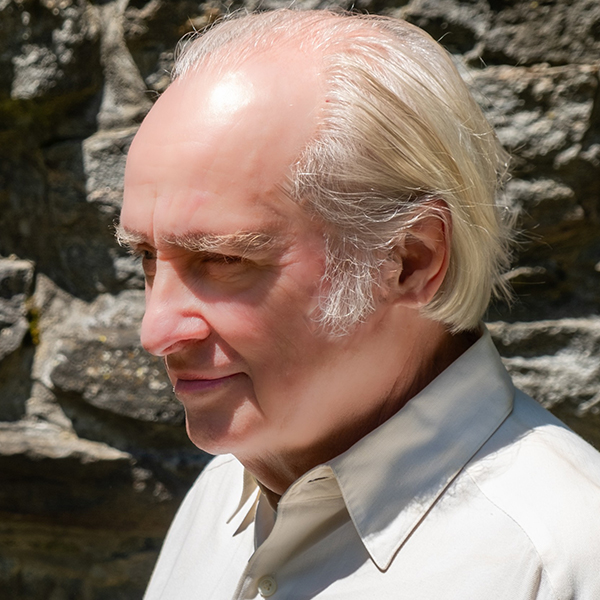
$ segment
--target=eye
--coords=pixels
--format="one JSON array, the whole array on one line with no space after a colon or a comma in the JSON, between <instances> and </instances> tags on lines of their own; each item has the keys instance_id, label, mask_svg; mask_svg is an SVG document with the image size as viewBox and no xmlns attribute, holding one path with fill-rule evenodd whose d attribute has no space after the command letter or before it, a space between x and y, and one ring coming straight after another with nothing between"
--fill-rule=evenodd
<instances>
[{"instance_id":1,"label":"eye","mask_svg":"<svg viewBox=\"0 0 600 600\"><path fill-rule=\"evenodd\" d=\"M142 266L146 279L150 278L154 276L156 271L156 255L154 251L147 248L141 248L136 252L141 258Z\"/></svg>"},{"instance_id":2,"label":"eye","mask_svg":"<svg viewBox=\"0 0 600 600\"><path fill-rule=\"evenodd\" d=\"M201 273L213 280L225 283L239 283L247 280L248 276L253 272L255 266L253 262L242 256L238 255L229 255L217 253L206 253L201 260Z\"/></svg>"}]
</instances>

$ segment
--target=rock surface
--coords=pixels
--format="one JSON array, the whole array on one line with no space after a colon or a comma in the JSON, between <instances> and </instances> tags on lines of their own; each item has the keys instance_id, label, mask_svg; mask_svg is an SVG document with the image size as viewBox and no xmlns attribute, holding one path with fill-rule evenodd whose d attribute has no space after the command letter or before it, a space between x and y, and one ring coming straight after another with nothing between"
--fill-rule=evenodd
<instances>
[{"instance_id":1,"label":"rock surface","mask_svg":"<svg viewBox=\"0 0 600 600\"><path fill-rule=\"evenodd\" d=\"M494 340L516 385L536 399L599 449L600 443L600 317L546 321L510 323L497 322L488 324Z\"/></svg>"},{"instance_id":2,"label":"rock surface","mask_svg":"<svg viewBox=\"0 0 600 600\"><path fill-rule=\"evenodd\" d=\"M290 4L276 0L197 3L187 0L0 0L0 587L0 596L18 600L132 600L141 598L165 530L184 493L208 459L186 439L181 406L175 401L160 362L140 350L137 330L143 310L143 280L138 263L113 242L113 224L119 213L126 153L138 125L156 96L167 87L177 39L236 8L276 8ZM518 294L514 306L494 305L489 311L490 330L516 382L600 449L600 6L596 0L512 0L300 0L298 8L352 8L404 18L426 29L447 47L514 159L504 201L518 210L524 231L512 271L506 276Z\"/></svg>"}]
</instances>

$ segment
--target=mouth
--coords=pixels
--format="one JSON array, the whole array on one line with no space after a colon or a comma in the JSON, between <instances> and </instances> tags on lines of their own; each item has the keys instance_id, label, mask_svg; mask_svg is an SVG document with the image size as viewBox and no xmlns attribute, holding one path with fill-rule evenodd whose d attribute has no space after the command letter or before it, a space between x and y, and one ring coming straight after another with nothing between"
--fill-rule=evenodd
<instances>
[{"instance_id":1,"label":"mouth","mask_svg":"<svg viewBox=\"0 0 600 600\"><path fill-rule=\"evenodd\" d=\"M234 373L236 374L213 378L177 378L175 383L174 390L176 396L190 394L205 392L215 390L228 384L241 375L241 373Z\"/></svg>"}]
</instances>

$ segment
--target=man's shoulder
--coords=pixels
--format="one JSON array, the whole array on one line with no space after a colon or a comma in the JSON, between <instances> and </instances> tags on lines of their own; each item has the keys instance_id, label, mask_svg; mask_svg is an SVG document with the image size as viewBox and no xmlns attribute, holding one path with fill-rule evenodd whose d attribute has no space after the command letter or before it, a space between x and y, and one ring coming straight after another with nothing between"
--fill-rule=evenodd
<instances>
[{"instance_id":1,"label":"man's shoulder","mask_svg":"<svg viewBox=\"0 0 600 600\"><path fill-rule=\"evenodd\" d=\"M215 458L206 466L186 496L169 530L144 599L198 598L198 591L210 581L210 570L215 564L215 548L227 544L248 557L252 547L253 537L246 535L237 535L241 518L248 512L248 505L252 500L252 495L244 496L244 468L233 456L223 455ZM233 518L240 512L240 518Z\"/></svg>"},{"instance_id":2,"label":"man's shoulder","mask_svg":"<svg viewBox=\"0 0 600 600\"><path fill-rule=\"evenodd\" d=\"M561 591L572 585L566 578L573 578L587 584L591 576L597 580L597 566L592 563L600 553L600 454L596 450L528 396L517 390L514 408L512 413L466 467L465 472L485 498L521 530L531 543L560 598Z\"/></svg>"},{"instance_id":3,"label":"man's shoulder","mask_svg":"<svg viewBox=\"0 0 600 600\"><path fill-rule=\"evenodd\" d=\"M243 483L244 468L234 456L229 454L214 456L199 475L188 493L188 498L197 496L206 493L208 489L225 487L234 488L241 487ZM235 489L231 489L230 493L234 493Z\"/></svg>"},{"instance_id":4,"label":"man's shoulder","mask_svg":"<svg viewBox=\"0 0 600 600\"><path fill-rule=\"evenodd\" d=\"M229 454L224 454L222 455L214 456L208 463L198 478L215 476L218 472L222 474L227 474L237 472L243 472L243 467L233 455Z\"/></svg>"},{"instance_id":5,"label":"man's shoulder","mask_svg":"<svg viewBox=\"0 0 600 600\"><path fill-rule=\"evenodd\" d=\"M186 495L170 527L165 546L170 546L171 550L191 540L200 539L223 524L223 514L226 518L238 511L244 487L244 468L232 455L222 455L213 458L200 474Z\"/></svg>"},{"instance_id":6,"label":"man's shoulder","mask_svg":"<svg viewBox=\"0 0 600 600\"><path fill-rule=\"evenodd\" d=\"M558 498L564 493L580 494L587 489L595 495L600 489L600 453L534 400L517 389L513 411L471 461L468 467L469 472L482 482L500 481L504 478L522 478L522 488L531 492L544 490L548 487L555 487ZM567 488L560 484L568 482L577 483L577 490Z\"/></svg>"}]
</instances>

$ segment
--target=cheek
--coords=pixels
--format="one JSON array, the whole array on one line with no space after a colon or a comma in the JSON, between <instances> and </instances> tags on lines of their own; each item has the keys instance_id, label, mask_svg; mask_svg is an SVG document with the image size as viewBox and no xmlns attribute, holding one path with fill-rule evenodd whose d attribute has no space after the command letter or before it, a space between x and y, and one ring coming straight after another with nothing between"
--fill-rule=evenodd
<instances>
[{"instance_id":1,"label":"cheek","mask_svg":"<svg viewBox=\"0 0 600 600\"><path fill-rule=\"evenodd\" d=\"M249 370L257 396L263 394L270 395L276 386L280 395L304 377L313 364L323 360L323 337L318 334L318 325L312 317L317 303L317 285L276 285L256 303L236 302L223 303L214 307L212 324L217 334L243 359Z\"/></svg>"},{"instance_id":2,"label":"cheek","mask_svg":"<svg viewBox=\"0 0 600 600\"><path fill-rule=\"evenodd\" d=\"M297 345L296 340L317 335L318 324L315 319L317 314L320 283L323 270L322 261L309 254L309 256L296 256L294 262L289 262L273 277L266 277L255 289L219 303L214 307L219 314L218 319L234 337L241 339L246 338L261 347L266 343L271 347L279 347L280 351Z\"/></svg>"},{"instance_id":3,"label":"cheek","mask_svg":"<svg viewBox=\"0 0 600 600\"><path fill-rule=\"evenodd\" d=\"M256 304L230 302L214 308L212 323L216 333L237 351L252 367L259 368L264 367L269 368L270 363L294 362L299 356L310 351L309 347L316 325L311 317L311 302L298 302L297 298L284 293L274 291Z\"/></svg>"}]
</instances>

